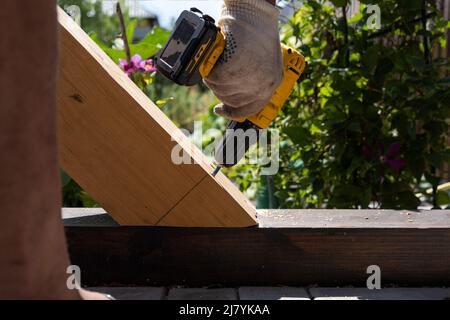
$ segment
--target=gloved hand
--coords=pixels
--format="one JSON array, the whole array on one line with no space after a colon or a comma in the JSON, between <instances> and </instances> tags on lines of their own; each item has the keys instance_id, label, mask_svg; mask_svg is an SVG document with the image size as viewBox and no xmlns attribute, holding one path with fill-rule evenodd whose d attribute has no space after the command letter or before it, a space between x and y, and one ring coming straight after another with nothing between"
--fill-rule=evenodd
<instances>
[{"instance_id":1,"label":"gloved hand","mask_svg":"<svg viewBox=\"0 0 450 320\"><path fill-rule=\"evenodd\" d=\"M222 103L215 107L215 112L223 117L234 119L245 117L258 113L270 100L273 94L283 79L283 61L278 29L279 10L264 0L225 0L220 19L219 25L226 35L227 46L223 54L209 76L203 80Z\"/></svg>"}]
</instances>

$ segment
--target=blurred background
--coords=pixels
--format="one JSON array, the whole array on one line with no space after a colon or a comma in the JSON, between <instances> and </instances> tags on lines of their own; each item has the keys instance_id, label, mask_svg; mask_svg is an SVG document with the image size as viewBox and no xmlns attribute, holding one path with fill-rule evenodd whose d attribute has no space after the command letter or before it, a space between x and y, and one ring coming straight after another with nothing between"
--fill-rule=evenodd
<instances>
[{"instance_id":1,"label":"blurred background","mask_svg":"<svg viewBox=\"0 0 450 320\"><path fill-rule=\"evenodd\" d=\"M308 66L292 96L273 125L281 134L280 157L280 172L274 176L261 176L257 165L240 165L224 171L259 208L387 208L396 209L447 208L450 203L449 164L450 84L450 0L409 0L376 2L379 10L372 11L371 1L353 0L309 1L278 1L281 13L280 30L282 41L299 50L307 59ZM138 54L144 59L151 59L166 41L176 19L182 11L194 6L218 20L223 1L121 0L132 55ZM155 73L136 74L129 76L178 127L193 131L195 121L203 121L203 131L212 128L223 130L227 121L214 115L212 108L218 101L203 84L188 88L175 85ZM101 48L119 65L119 59L126 59L119 21L115 9L117 0L58 0L59 5L70 14ZM74 180L61 172L64 207L99 206ZM215 138L206 134L201 137L199 144L205 146Z\"/></svg>"}]
</instances>

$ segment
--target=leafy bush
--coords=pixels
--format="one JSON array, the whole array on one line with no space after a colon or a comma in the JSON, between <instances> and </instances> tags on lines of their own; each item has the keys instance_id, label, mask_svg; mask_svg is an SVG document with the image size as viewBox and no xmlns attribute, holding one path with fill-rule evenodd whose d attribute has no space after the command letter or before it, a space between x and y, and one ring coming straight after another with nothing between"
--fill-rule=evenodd
<instances>
[{"instance_id":1,"label":"leafy bush","mask_svg":"<svg viewBox=\"0 0 450 320\"><path fill-rule=\"evenodd\" d=\"M79 17L73 17L80 22L82 29L89 34L93 33L97 33L98 38L105 42L113 41L119 32L119 22L116 16L110 16L102 11L103 1L75 0L58 0L58 5L66 11L72 11L71 8L77 7L80 9L80 13ZM125 18L128 20L127 10L125 10ZM72 13L78 13L74 9ZM119 1L122 3L125 1L121 0Z\"/></svg>"},{"instance_id":2,"label":"leafy bush","mask_svg":"<svg viewBox=\"0 0 450 320\"><path fill-rule=\"evenodd\" d=\"M366 208L370 205L385 208L417 208L420 201L415 194L431 186L428 200L436 206L438 197L437 187L440 182L438 170L450 157L448 141L450 106L450 94L449 59L433 58L432 49L439 45L445 45L444 32L450 25L444 21L435 6L435 1L410 0L399 1L389 0L378 2L382 16L382 30L369 30L366 22L369 17L364 8L349 21L344 13L348 8L346 0L322 1L307 1L284 29L283 35L286 42L297 48L307 57L308 65L300 85L293 95L276 124L285 140L281 147L281 171L275 178L276 194L282 207L291 208L307 207Z\"/></svg>"}]
</instances>

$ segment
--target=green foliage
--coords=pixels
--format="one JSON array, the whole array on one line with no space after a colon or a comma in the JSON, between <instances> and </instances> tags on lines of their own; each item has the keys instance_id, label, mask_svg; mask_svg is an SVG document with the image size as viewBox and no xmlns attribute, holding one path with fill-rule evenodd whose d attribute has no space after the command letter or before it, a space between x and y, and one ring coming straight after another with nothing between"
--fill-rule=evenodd
<instances>
[{"instance_id":1,"label":"green foliage","mask_svg":"<svg viewBox=\"0 0 450 320\"><path fill-rule=\"evenodd\" d=\"M383 208L415 209L420 202L415 195L421 182L436 189L440 179L437 173L442 164L450 159L450 151L447 144L450 109L450 79L444 75L449 69L449 60L431 58L430 48L445 43L443 33L447 25L436 8L433 1L378 1L382 15L382 30L368 30L366 23L369 17L362 6L361 12L349 21L341 15L347 1L307 1L284 29L283 40L298 49L307 57L308 65L301 82L275 124L285 140L281 147L281 171L276 177L277 194L282 207L293 208L305 207L366 208L372 203ZM434 192L427 199L432 203L444 198L443 194ZM427 16L427 30L422 29L422 2Z\"/></svg>"},{"instance_id":2,"label":"green foliage","mask_svg":"<svg viewBox=\"0 0 450 320\"><path fill-rule=\"evenodd\" d=\"M79 7L81 11L80 21L82 29L89 34L96 32L99 39L107 43L113 41L120 32L119 21L115 15L110 16L103 12L102 7L102 1L71 0L58 0L58 5L66 11L71 6L75 6ZM124 13L126 21L128 21L128 17L126 7Z\"/></svg>"},{"instance_id":3,"label":"green foliage","mask_svg":"<svg viewBox=\"0 0 450 320\"><path fill-rule=\"evenodd\" d=\"M190 87L180 86L170 81L157 73L153 84L147 87L144 91L162 110L178 127L191 130L193 127L194 121L199 120L202 116L208 112L208 108L215 100L214 95L201 83L195 86Z\"/></svg>"},{"instance_id":4,"label":"green foliage","mask_svg":"<svg viewBox=\"0 0 450 320\"><path fill-rule=\"evenodd\" d=\"M61 170L60 174L61 178L61 182L63 203L63 207L99 207L99 206L75 181L63 171Z\"/></svg>"},{"instance_id":5,"label":"green foliage","mask_svg":"<svg viewBox=\"0 0 450 320\"><path fill-rule=\"evenodd\" d=\"M159 51L161 47L167 40L170 35L170 32L164 29L156 27L146 37L139 42L135 44L129 44L131 56L137 54L144 58L148 58L153 56ZM125 59L127 58L124 50L122 48L121 50L113 48L100 40L97 33L93 33L91 37L111 58L113 61L118 63L119 59ZM128 39L132 39L132 35L134 34L134 29L136 25L136 20L132 20L127 28L127 35Z\"/></svg>"},{"instance_id":6,"label":"green foliage","mask_svg":"<svg viewBox=\"0 0 450 320\"><path fill-rule=\"evenodd\" d=\"M448 191L438 191L437 194L437 204L440 206L445 206L450 205L450 195Z\"/></svg>"}]
</instances>

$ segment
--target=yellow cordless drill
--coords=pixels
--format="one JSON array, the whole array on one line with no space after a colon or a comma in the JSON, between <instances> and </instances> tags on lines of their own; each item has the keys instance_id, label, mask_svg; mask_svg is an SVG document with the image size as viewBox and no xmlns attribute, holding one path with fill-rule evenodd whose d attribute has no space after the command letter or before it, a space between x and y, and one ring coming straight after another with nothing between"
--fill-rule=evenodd
<instances>
[{"instance_id":1,"label":"yellow cordless drill","mask_svg":"<svg viewBox=\"0 0 450 320\"><path fill-rule=\"evenodd\" d=\"M184 10L175 24L175 28L167 42L155 58L157 70L166 77L178 84L190 86L196 84L209 75L226 47L226 38L223 32L216 26L213 18L193 7L190 11ZM276 90L268 104L258 113L247 118L230 121L226 133L216 149L216 160L218 165L213 175L217 174L221 167L230 167L236 165L245 154L252 143L246 139L244 144L236 145L236 141L240 139L235 134L246 135L247 131L259 132L258 130L267 128L277 115L292 92L296 83L303 72L305 67L305 59L300 53L282 44L282 51L284 62L284 77L282 82Z\"/></svg>"}]
</instances>

